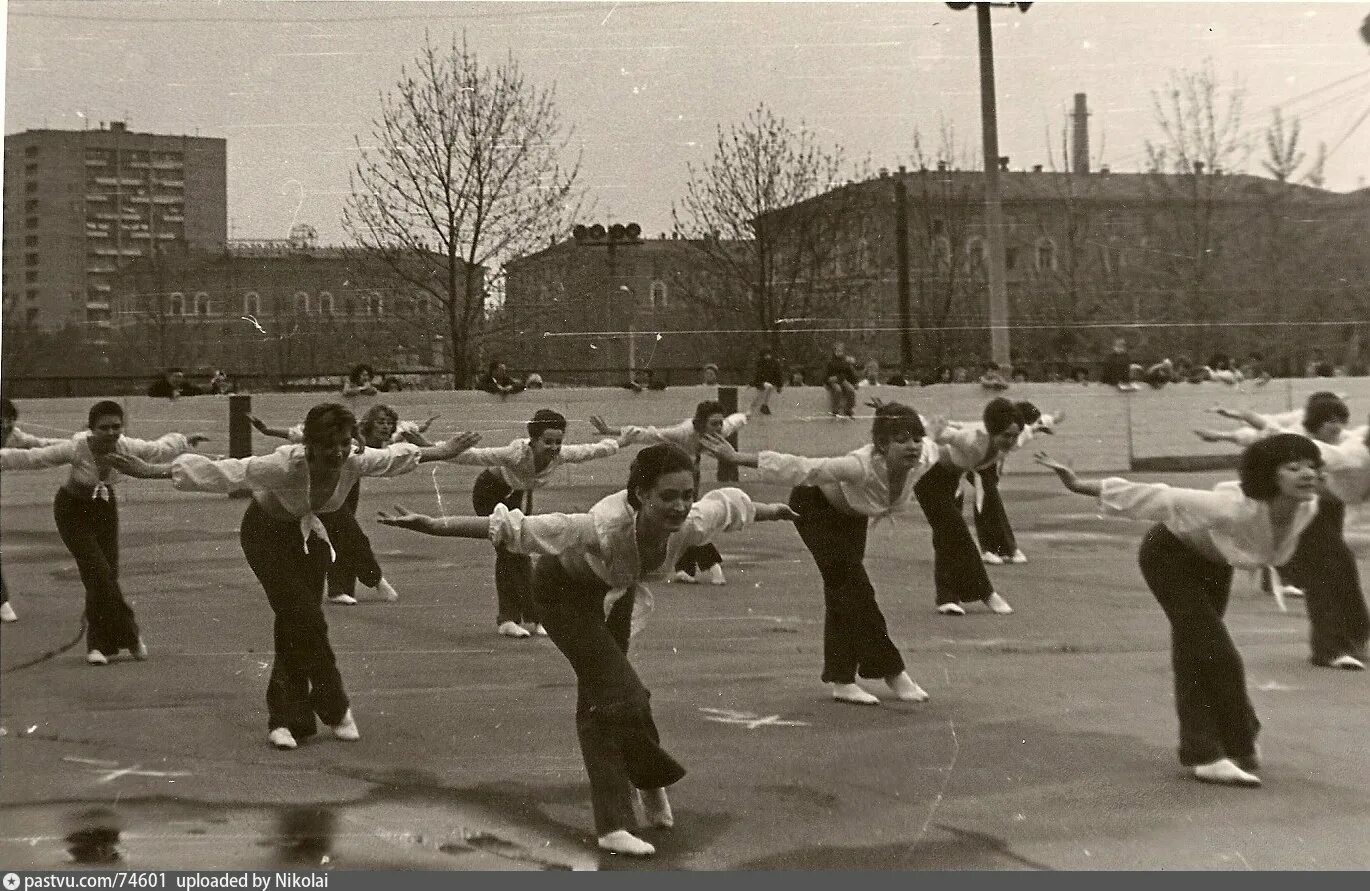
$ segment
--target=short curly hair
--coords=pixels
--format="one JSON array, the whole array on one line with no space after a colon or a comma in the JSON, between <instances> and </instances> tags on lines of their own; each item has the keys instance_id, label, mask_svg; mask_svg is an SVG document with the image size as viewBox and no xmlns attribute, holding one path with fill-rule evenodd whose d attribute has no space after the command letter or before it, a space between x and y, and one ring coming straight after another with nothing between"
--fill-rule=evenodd
<instances>
[{"instance_id":1,"label":"short curly hair","mask_svg":"<svg viewBox=\"0 0 1370 891\"><path fill-rule=\"evenodd\" d=\"M355 436L357 423L354 413L344 405L337 403L321 403L311 408L307 414L303 427L303 440L306 445L321 443L334 434L345 432L349 438Z\"/></svg>"},{"instance_id":2,"label":"short curly hair","mask_svg":"<svg viewBox=\"0 0 1370 891\"><path fill-rule=\"evenodd\" d=\"M1278 469L1286 463L1308 461L1314 469L1321 469L1323 462L1318 447L1311 439L1299 434L1283 433L1256 441L1241 454L1239 477L1242 492L1249 498L1267 502L1279 495Z\"/></svg>"},{"instance_id":3,"label":"short curly hair","mask_svg":"<svg viewBox=\"0 0 1370 891\"><path fill-rule=\"evenodd\" d=\"M905 432L911 434L914 439L922 440L926 435L925 426L919 413L910 406L897 402L881 403L876 410L871 429L872 442L878 447L883 447L889 443L894 435Z\"/></svg>"}]
</instances>

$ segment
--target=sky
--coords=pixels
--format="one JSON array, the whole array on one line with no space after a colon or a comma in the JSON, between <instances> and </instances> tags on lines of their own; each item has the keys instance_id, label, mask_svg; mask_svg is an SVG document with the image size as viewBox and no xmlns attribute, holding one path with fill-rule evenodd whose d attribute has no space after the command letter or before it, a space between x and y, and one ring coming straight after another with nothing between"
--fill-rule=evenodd
<instances>
[{"instance_id":1,"label":"sky","mask_svg":"<svg viewBox=\"0 0 1370 891\"><path fill-rule=\"evenodd\" d=\"M972 151L980 145L976 15L935 2L839 3L475 2L67 2L11 0L7 9L4 130L77 129L123 119L132 131L226 137L230 238L283 238L297 221L312 224L326 245L346 240L339 221L360 139L366 144L380 100L429 37L442 44L464 31L471 47L491 64L511 53L532 83L555 88L558 108L583 154L582 181L596 207L588 222L638 222L649 235L671 230L671 205L683 196L690 166L709 162L717 129L742 121L760 103L873 168L912 164L914 133L932 145L945 124ZM1173 70L1211 64L1227 82L1241 81L1247 94L1243 128L1259 138L1275 105L1302 120L1302 142L1311 157L1320 141L1331 149L1326 187L1344 192L1370 183L1370 49L1357 34L1370 3L1037 3L1027 13L1005 7L993 11L1000 147L1014 170L1059 163L1063 131L1074 92L1089 94L1092 161L1122 172L1140 169L1146 138L1157 138L1151 99Z\"/></svg>"}]
</instances>

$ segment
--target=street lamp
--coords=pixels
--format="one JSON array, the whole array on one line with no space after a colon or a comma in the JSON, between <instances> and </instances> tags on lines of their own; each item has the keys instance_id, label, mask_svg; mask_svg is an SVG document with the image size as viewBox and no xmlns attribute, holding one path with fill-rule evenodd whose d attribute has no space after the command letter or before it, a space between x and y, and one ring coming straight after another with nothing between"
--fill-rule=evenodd
<instances>
[{"instance_id":1,"label":"street lamp","mask_svg":"<svg viewBox=\"0 0 1370 891\"><path fill-rule=\"evenodd\" d=\"M611 324L614 317L613 309L615 300L624 298L625 294L630 298L628 312L629 340L627 354L628 371L631 377L635 356L635 350L631 331L635 309L631 299L633 292L626 286L616 286L616 248L643 244L641 228L637 223L621 224L616 223L606 228L601 223L588 226L578 225L573 228L572 235L579 246L604 246L607 251L607 278L605 284L605 313L601 324Z\"/></svg>"},{"instance_id":2,"label":"street lamp","mask_svg":"<svg viewBox=\"0 0 1370 891\"><path fill-rule=\"evenodd\" d=\"M1008 367L1011 361L1010 336L1005 264L1004 229L999 180L999 156L990 7L1016 7L1025 14L1030 7L1031 2L947 2L950 8L960 11L974 5L977 15L981 93L982 131L985 178L985 211L990 255L988 259L989 313L992 359L1002 367Z\"/></svg>"}]
</instances>

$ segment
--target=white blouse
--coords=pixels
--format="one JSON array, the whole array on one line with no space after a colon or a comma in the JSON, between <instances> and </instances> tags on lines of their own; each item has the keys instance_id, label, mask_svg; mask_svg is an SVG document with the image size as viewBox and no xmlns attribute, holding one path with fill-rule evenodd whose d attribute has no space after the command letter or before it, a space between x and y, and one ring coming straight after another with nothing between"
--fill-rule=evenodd
<instances>
[{"instance_id":1,"label":"white blouse","mask_svg":"<svg viewBox=\"0 0 1370 891\"><path fill-rule=\"evenodd\" d=\"M1220 483L1211 490L1179 488L1163 484L1134 483L1122 478L1112 477L1101 481L1100 505L1106 514L1161 522L1176 536L1209 560L1245 569L1283 565L1292 558L1300 536L1317 514L1317 500L1300 502L1282 539L1275 541L1268 503L1246 497L1236 481Z\"/></svg>"},{"instance_id":2,"label":"white blouse","mask_svg":"<svg viewBox=\"0 0 1370 891\"><path fill-rule=\"evenodd\" d=\"M531 515L498 504L489 520L489 534L493 543L515 553L557 556L570 575L583 577L592 575L611 587L603 600L606 618L614 603L633 587L637 588L632 617L632 633L639 631L652 607L652 595L645 583L665 581L684 550L710 542L719 533L736 531L755 520L755 505L747 494L738 488L717 488L695 501L681 529L669 535L665 557L660 565L646 570L640 564L635 532L637 512L628 502L626 489L607 496L585 513L554 513Z\"/></svg>"},{"instance_id":3,"label":"white blouse","mask_svg":"<svg viewBox=\"0 0 1370 891\"><path fill-rule=\"evenodd\" d=\"M617 454L620 442L610 437L595 443L562 446L558 454L540 471L535 469L533 451L529 438L519 438L502 447L470 448L447 461L454 464L495 467L504 481L511 489L528 491L548 485L555 470L562 464L581 463Z\"/></svg>"},{"instance_id":4,"label":"white blouse","mask_svg":"<svg viewBox=\"0 0 1370 891\"><path fill-rule=\"evenodd\" d=\"M622 428L618 440L620 446L669 442L680 447L692 456L698 458L702 451L700 443L701 437L694 427L692 420L687 419L681 423L663 428L652 426L641 427L628 425ZM722 436L726 438L734 434L748 422L747 413L737 412L724 418L722 425Z\"/></svg>"},{"instance_id":5,"label":"white blouse","mask_svg":"<svg viewBox=\"0 0 1370 891\"><path fill-rule=\"evenodd\" d=\"M89 447L90 430L77 432L70 439L58 440L53 444L34 448L0 448L0 468L7 470L38 469L66 465L71 467L68 483L92 489L92 498L110 500L110 487L123 477L121 473L98 458ZM121 454L130 455L149 462L164 462L190 451L192 447L182 433L168 433L151 442L120 435L112 451Z\"/></svg>"},{"instance_id":6,"label":"white blouse","mask_svg":"<svg viewBox=\"0 0 1370 891\"><path fill-rule=\"evenodd\" d=\"M381 449L365 448L350 454L341 465L337 482L327 501L316 510L311 504L310 479L305 446L298 444L283 445L267 455L213 460L201 455L183 455L172 462L172 483L177 490L225 494L250 489L255 500L270 514L278 516L284 514L298 519L305 548L311 531L331 545L327 532L317 515L339 510L352 488L362 476L389 477L410 472L419 465L419 447L404 442Z\"/></svg>"},{"instance_id":7,"label":"white blouse","mask_svg":"<svg viewBox=\"0 0 1370 891\"><path fill-rule=\"evenodd\" d=\"M1366 426L1344 430L1337 444L1333 445L1308 437L1301 427L1297 430L1284 430L1271 426L1264 429L1245 427L1232 431L1231 435L1236 444L1246 447L1259 440L1281 433L1294 433L1310 439L1317 447L1323 462L1322 470L1327 489L1351 508L1357 508L1370 499L1370 450L1366 443L1370 428Z\"/></svg>"},{"instance_id":8,"label":"white blouse","mask_svg":"<svg viewBox=\"0 0 1370 891\"><path fill-rule=\"evenodd\" d=\"M404 433L420 434L419 423L412 421L402 420L397 422L396 430L392 434L389 440L390 444L409 442ZM286 438L291 443L302 444L304 440L304 424L300 423L288 428ZM358 432L358 439L360 439L360 432Z\"/></svg>"},{"instance_id":9,"label":"white blouse","mask_svg":"<svg viewBox=\"0 0 1370 891\"><path fill-rule=\"evenodd\" d=\"M61 437L57 438L41 437L27 433L16 426L11 428L10 435L3 441L3 448L30 449L53 445L57 445L68 441L69 437Z\"/></svg>"},{"instance_id":10,"label":"white blouse","mask_svg":"<svg viewBox=\"0 0 1370 891\"><path fill-rule=\"evenodd\" d=\"M938 462L940 455L938 446L925 438L918 463L911 467L900 493L890 493L887 460L875 451L871 443L842 456L813 458L768 451L758 452L758 469L771 481L795 486L808 485L819 487L831 504L847 513L870 517L873 523L892 518L906 509L914 498L914 487L918 480Z\"/></svg>"}]
</instances>

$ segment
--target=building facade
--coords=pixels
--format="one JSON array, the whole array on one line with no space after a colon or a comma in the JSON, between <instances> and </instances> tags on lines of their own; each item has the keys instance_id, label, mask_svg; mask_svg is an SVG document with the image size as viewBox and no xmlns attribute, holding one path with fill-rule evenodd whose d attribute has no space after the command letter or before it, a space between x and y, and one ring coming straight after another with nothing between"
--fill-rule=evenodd
<instances>
[{"instance_id":1,"label":"building facade","mask_svg":"<svg viewBox=\"0 0 1370 891\"><path fill-rule=\"evenodd\" d=\"M136 133L117 120L105 128L78 131L32 130L6 136L4 157L3 296L7 325L18 323L45 332L76 325L94 343L105 341L112 324L111 306L112 280L124 263L178 248L221 250L226 240L226 140L217 138Z\"/></svg>"}]
</instances>

